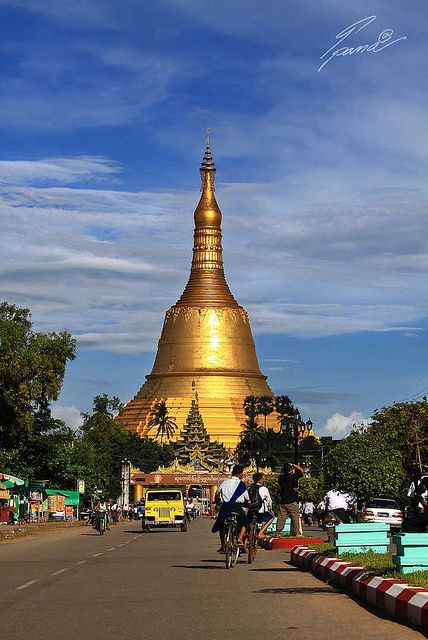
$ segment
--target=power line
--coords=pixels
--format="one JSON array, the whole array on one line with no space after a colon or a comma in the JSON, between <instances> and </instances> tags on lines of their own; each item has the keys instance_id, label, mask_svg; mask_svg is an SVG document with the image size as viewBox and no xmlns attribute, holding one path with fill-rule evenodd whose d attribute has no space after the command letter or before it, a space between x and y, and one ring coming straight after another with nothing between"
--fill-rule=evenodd
<instances>
[{"instance_id":1,"label":"power line","mask_svg":"<svg viewBox=\"0 0 428 640\"><path fill-rule=\"evenodd\" d=\"M414 399L418 396L420 396L423 392L428 391L428 386L426 387L414 394L398 401L399 402L405 402Z\"/></svg>"}]
</instances>

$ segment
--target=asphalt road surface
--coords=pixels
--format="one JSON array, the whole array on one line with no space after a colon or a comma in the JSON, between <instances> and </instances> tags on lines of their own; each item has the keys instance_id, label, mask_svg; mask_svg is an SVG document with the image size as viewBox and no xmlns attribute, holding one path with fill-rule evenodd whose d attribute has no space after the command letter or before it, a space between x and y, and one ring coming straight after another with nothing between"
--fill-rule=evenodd
<instances>
[{"instance_id":1,"label":"asphalt road surface","mask_svg":"<svg viewBox=\"0 0 428 640\"><path fill-rule=\"evenodd\" d=\"M216 553L218 541L209 531L212 521L202 518L191 525L187 534L174 530L142 534L137 522L117 525L102 538L88 526L0 545L0 636L8 640L74 640L82 638L92 640L122 639L181 640L193 639L240 640L245 638L262 640L353 640L415 640L424 637L421 633L383 618L365 609L348 597L308 574L299 571L284 562L288 557L283 551L259 551L254 566L241 562L234 569L226 570L221 556Z\"/></svg>"}]
</instances>

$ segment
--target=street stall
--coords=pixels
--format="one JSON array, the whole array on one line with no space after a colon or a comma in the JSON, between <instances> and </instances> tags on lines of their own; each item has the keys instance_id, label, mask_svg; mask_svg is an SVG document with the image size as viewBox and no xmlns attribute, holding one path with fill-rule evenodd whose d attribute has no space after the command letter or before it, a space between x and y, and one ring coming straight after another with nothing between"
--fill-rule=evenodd
<instances>
[{"instance_id":1,"label":"street stall","mask_svg":"<svg viewBox=\"0 0 428 640\"><path fill-rule=\"evenodd\" d=\"M0 523L5 524L12 524L19 519L18 510L19 512L19 497L22 493L25 484L24 480L10 474L0 473L0 481L1 485L0 494Z\"/></svg>"},{"instance_id":2,"label":"street stall","mask_svg":"<svg viewBox=\"0 0 428 640\"><path fill-rule=\"evenodd\" d=\"M9 523L10 519L9 503L10 501L10 493L5 484L0 482L0 524Z\"/></svg>"},{"instance_id":3,"label":"street stall","mask_svg":"<svg viewBox=\"0 0 428 640\"><path fill-rule=\"evenodd\" d=\"M58 489L46 489L45 492L48 499L48 510L50 519L65 520L74 520L79 518L79 507L80 495L78 491L74 491Z\"/></svg>"}]
</instances>

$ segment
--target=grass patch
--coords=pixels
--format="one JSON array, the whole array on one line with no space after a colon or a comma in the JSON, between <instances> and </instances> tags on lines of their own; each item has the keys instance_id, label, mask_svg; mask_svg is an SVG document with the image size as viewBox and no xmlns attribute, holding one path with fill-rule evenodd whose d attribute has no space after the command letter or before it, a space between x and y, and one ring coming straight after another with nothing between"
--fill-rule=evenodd
<instances>
[{"instance_id":1,"label":"grass patch","mask_svg":"<svg viewBox=\"0 0 428 640\"><path fill-rule=\"evenodd\" d=\"M324 554L330 556L336 554L336 550L334 546L329 542L324 542L326 543L309 543L310 548L314 549L316 551Z\"/></svg>"},{"instance_id":2,"label":"grass patch","mask_svg":"<svg viewBox=\"0 0 428 640\"><path fill-rule=\"evenodd\" d=\"M392 562L392 553L382 553L366 552L364 553L346 553L339 556L340 558L357 566L361 566L370 571L375 571L378 575L383 576L387 573L393 572L395 568Z\"/></svg>"},{"instance_id":3,"label":"grass patch","mask_svg":"<svg viewBox=\"0 0 428 640\"><path fill-rule=\"evenodd\" d=\"M389 578L398 579L406 583L411 585L428 589L428 571L416 571L411 573L405 574L400 574L394 571L385 574L384 576Z\"/></svg>"}]
</instances>

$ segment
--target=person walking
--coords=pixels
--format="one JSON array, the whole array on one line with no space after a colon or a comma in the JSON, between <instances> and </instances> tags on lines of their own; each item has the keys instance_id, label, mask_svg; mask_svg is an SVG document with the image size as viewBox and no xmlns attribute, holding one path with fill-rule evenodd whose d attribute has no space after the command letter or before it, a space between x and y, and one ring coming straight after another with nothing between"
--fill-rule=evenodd
<instances>
[{"instance_id":1,"label":"person walking","mask_svg":"<svg viewBox=\"0 0 428 640\"><path fill-rule=\"evenodd\" d=\"M276 525L276 534L280 533L284 526L287 517L291 517L291 535L301 537L303 534L299 509L298 494L298 481L303 475L303 470L299 465L291 463L285 463L283 469L283 471L278 478L278 482L280 490L280 506L278 518Z\"/></svg>"}]
</instances>

